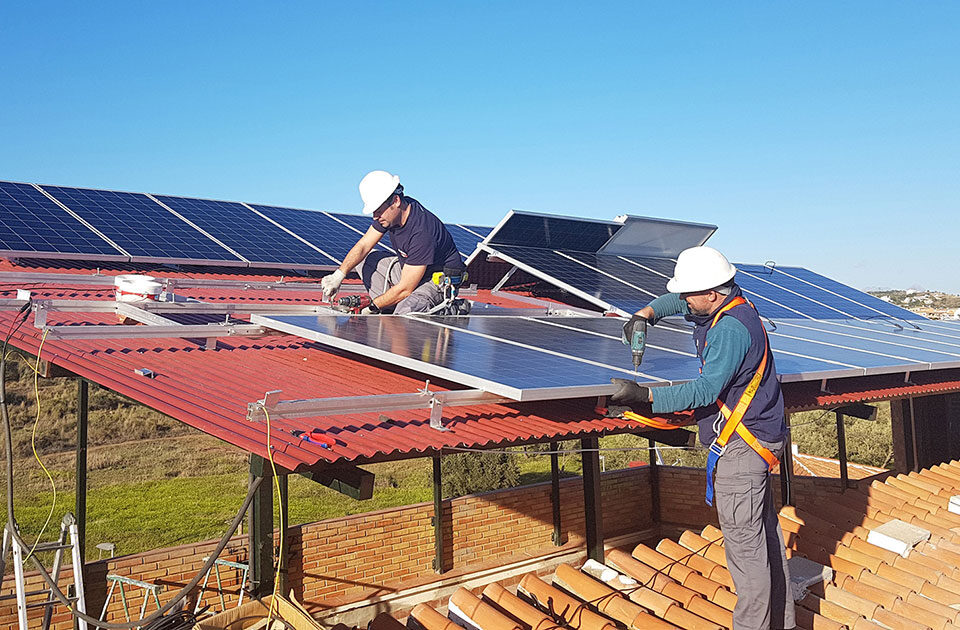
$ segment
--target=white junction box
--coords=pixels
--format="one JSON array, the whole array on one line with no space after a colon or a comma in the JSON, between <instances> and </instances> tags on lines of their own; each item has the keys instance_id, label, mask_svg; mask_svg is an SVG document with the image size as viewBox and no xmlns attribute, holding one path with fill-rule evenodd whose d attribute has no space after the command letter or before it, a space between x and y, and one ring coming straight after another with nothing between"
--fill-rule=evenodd
<instances>
[{"instance_id":1,"label":"white junction box","mask_svg":"<svg viewBox=\"0 0 960 630\"><path fill-rule=\"evenodd\" d=\"M931 536L931 532L900 520L895 519L885 523L869 532L867 542L896 553L906 558L910 551L919 543L928 540Z\"/></svg>"}]
</instances>

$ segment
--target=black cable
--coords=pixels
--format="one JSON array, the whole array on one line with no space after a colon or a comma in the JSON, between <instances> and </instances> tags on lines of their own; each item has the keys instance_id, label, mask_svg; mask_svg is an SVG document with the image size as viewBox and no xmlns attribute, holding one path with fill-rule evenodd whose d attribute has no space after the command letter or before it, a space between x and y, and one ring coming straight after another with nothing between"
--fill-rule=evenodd
<instances>
[{"instance_id":1,"label":"black cable","mask_svg":"<svg viewBox=\"0 0 960 630\"><path fill-rule=\"evenodd\" d=\"M188 596L190 592L200 581L205 573L209 571L226 546L243 519L246 512L264 478L258 476L249 486L248 493L239 511L216 547L194 578L178 591L173 599L153 613L141 619L129 622L119 623L106 622L81 612L74 606L60 588L41 561L34 555L32 559L35 566L54 597L69 610L71 614L93 626L113 630L127 630L141 626L146 626L160 619ZM10 340L29 317L29 302L18 314L19 324L16 317L12 320L3 343L0 359L0 416L4 426L6 465L6 483L7 521L6 530L13 539L12 543L25 548L29 547L19 534L14 514L12 431L6 401L5 376L7 348Z\"/></svg>"}]
</instances>

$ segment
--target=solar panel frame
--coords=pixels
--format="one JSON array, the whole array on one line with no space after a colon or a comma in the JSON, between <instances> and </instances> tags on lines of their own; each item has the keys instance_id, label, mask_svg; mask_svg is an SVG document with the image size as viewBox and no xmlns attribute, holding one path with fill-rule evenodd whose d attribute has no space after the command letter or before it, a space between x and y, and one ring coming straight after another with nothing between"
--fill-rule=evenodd
<instances>
[{"instance_id":1,"label":"solar panel frame","mask_svg":"<svg viewBox=\"0 0 960 630\"><path fill-rule=\"evenodd\" d=\"M94 261L128 261L128 255L76 216L59 205L33 184L8 181L0 181L0 237L0 251L4 256L58 259L71 259L82 258Z\"/></svg>"},{"instance_id":2,"label":"solar panel frame","mask_svg":"<svg viewBox=\"0 0 960 630\"><path fill-rule=\"evenodd\" d=\"M205 234L171 213L147 194L112 190L44 185L41 188L124 249L130 262L168 264L196 264L216 266L246 266L245 262ZM205 249L210 255L203 257L198 255Z\"/></svg>"}]
</instances>

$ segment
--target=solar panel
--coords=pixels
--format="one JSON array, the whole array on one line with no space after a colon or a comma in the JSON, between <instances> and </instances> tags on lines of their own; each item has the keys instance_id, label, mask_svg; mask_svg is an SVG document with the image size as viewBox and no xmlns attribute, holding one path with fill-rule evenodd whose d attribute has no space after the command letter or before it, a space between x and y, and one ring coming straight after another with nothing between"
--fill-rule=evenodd
<instances>
[{"instance_id":1,"label":"solar panel","mask_svg":"<svg viewBox=\"0 0 960 630\"><path fill-rule=\"evenodd\" d=\"M459 252L466 258L473 253L479 243L484 238L473 231L455 224L445 224Z\"/></svg>"},{"instance_id":2,"label":"solar panel","mask_svg":"<svg viewBox=\"0 0 960 630\"><path fill-rule=\"evenodd\" d=\"M254 317L253 322L329 345L519 400L525 400L611 394L610 378L630 378L634 375L629 353L620 341L623 318L497 316L493 317L295 316ZM960 324L933 330L904 327L897 329L887 323L850 320L814 321L807 319L778 320L776 328L768 331L776 369L782 381L787 382L960 367ZM700 361L694 355L691 326L681 319L668 318L649 330L648 343L638 381L656 386L696 378Z\"/></svg>"},{"instance_id":3,"label":"solar panel","mask_svg":"<svg viewBox=\"0 0 960 630\"><path fill-rule=\"evenodd\" d=\"M83 257L105 260L126 260L126 255L114 247L31 185L11 182L0 182L0 248L6 255L41 255L49 257Z\"/></svg>"},{"instance_id":4,"label":"solar panel","mask_svg":"<svg viewBox=\"0 0 960 630\"><path fill-rule=\"evenodd\" d=\"M359 238L355 231L323 212L262 205L258 204L248 204L252 208L280 224L304 239L309 241L330 256L331 260L339 264Z\"/></svg>"},{"instance_id":5,"label":"solar panel","mask_svg":"<svg viewBox=\"0 0 960 630\"><path fill-rule=\"evenodd\" d=\"M239 203L156 195L156 199L237 253L253 265L269 267L292 266L302 268L329 268L335 265L330 258Z\"/></svg>"},{"instance_id":6,"label":"solar panel","mask_svg":"<svg viewBox=\"0 0 960 630\"><path fill-rule=\"evenodd\" d=\"M593 220L511 211L489 235L487 241L492 245L512 245L536 248L555 249L573 251L596 252L621 228L622 224L610 221Z\"/></svg>"},{"instance_id":7,"label":"solar panel","mask_svg":"<svg viewBox=\"0 0 960 630\"><path fill-rule=\"evenodd\" d=\"M216 242L175 216L144 194L52 186L42 186L46 191L120 246L135 260L161 260L175 262L217 261L240 264L242 261Z\"/></svg>"}]
</instances>

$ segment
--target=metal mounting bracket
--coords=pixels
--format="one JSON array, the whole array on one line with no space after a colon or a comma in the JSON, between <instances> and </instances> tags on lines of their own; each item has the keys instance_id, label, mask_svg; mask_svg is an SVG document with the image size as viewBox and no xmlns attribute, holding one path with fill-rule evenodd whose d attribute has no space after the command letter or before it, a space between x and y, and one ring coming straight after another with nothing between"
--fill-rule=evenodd
<instances>
[{"instance_id":1,"label":"metal mounting bracket","mask_svg":"<svg viewBox=\"0 0 960 630\"><path fill-rule=\"evenodd\" d=\"M247 420L256 422L265 420L265 410L273 418L290 419L351 414L374 413L396 410L430 409L430 427L440 430L447 430L442 423L443 409L447 407L516 402L512 399L478 390L430 391L428 380L425 387L413 393L290 400L280 400L281 389L267 392L262 400L247 403Z\"/></svg>"}]
</instances>

